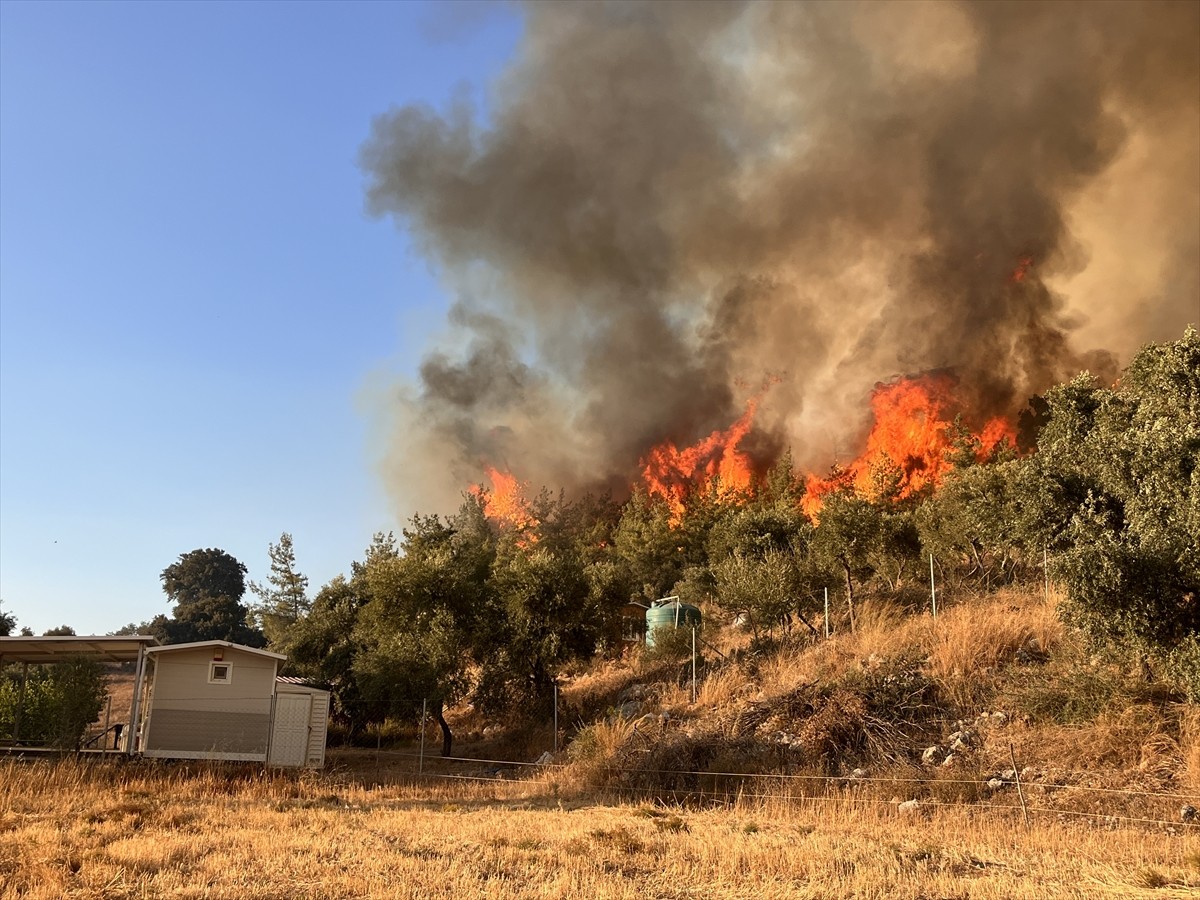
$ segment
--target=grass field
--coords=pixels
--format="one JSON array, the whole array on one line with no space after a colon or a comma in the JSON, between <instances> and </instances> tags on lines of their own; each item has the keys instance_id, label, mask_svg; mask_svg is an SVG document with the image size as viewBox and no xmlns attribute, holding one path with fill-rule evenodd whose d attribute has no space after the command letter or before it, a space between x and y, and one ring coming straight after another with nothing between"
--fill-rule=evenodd
<instances>
[{"instance_id":1,"label":"grass field","mask_svg":"<svg viewBox=\"0 0 1200 900\"><path fill-rule=\"evenodd\" d=\"M948 605L937 621L886 602L860 604L857 628L825 640L795 639L752 654L749 635L730 629L709 631L715 652L693 695L677 663L640 655L601 660L563 679L561 750L553 766L497 765L484 760L534 760L555 743L551 723L488 723L467 708L451 710L457 752L473 761L450 761L426 755L422 779L413 753L387 747L416 739L412 724L396 723L363 736L383 750L332 748L323 771L287 772L252 766L102 758L0 759L0 898L431 898L598 898L830 898L1007 898L1200 897L1200 825L1181 822L1181 805L1200 806L1200 710L1126 662L1091 655L1060 622L1053 603L1034 592L1007 589ZM975 735L950 763L925 761L922 752L965 724ZM126 674L110 679L112 721L127 720L133 680ZM991 774L1012 768L1023 783L986 787ZM636 687L636 713L617 713ZM900 801L917 799L916 812L901 812Z\"/></svg>"},{"instance_id":2,"label":"grass field","mask_svg":"<svg viewBox=\"0 0 1200 900\"><path fill-rule=\"evenodd\" d=\"M1132 827L1040 816L1026 829L1019 813L949 804L907 817L885 802L746 800L709 809L625 803L567 794L545 775L528 781L488 782L376 778L367 761L335 755L323 772L284 773L243 766L177 765L93 760L0 760L0 896L36 898L279 898L649 898L912 898L1185 897L1200 893L1200 833L1186 828Z\"/></svg>"}]
</instances>

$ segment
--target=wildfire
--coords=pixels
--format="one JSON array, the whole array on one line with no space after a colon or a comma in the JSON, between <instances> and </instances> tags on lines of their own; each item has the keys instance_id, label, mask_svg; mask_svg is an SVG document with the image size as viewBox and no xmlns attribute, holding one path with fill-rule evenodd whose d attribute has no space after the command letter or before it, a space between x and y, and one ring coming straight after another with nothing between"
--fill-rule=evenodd
<instances>
[{"instance_id":1,"label":"wildfire","mask_svg":"<svg viewBox=\"0 0 1200 900\"><path fill-rule=\"evenodd\" d=\"M806 495L802 503L804 512L812 518L817 516L827 494L849 487L861 497L876 498L887 492L899 499L909 497L928 487L937 485L954 466L949 457L954 447L953 418L960 409L954 394L955 380L947 375L923 375L877 386L870 399L874 421L865 451L853 462L824 479L809 474L806 483ZM1016 436L1013 426L1002 417L988 420L978 434L971 435L977 443L977 456L982 462L1004 439L1015 445Z\"/></svg>"},{"instance_id":2,"label":"wildfire","mask_svg":"<svg viewBox=\"0 0 1200 900\"><path fill-rule=\"evenodd\" d=\"M471 493L482 499L486 516L501 525L524 531L538 524L536 518L531 514L528 501L523 497L523 486L512 474L487 466L485 468L487 477L491 484L490 490L481 484L470 487ZM529 540L535 540L536 536L530 535Z\"/></svg>"},{"instance_id":3,"label":"wildfire","mask_svg":"<svg viewBox=\"0 0 1200 900\"><path fill-rule=\"evenodd\" d=\"M744 414L728 429L715 431L696 444L681 450L673 442L667 441L651 449L641 462L643 479L649 493L664 499L672 511L672 523L676 524L683 518L687 499L698 492L713 491L721 498L746 490L751 486L752 472L749 457L738 450L738 446L751 428L758 402L758 397L749 400Z\"/></svg>"},{"instance_id":4,"label":"wildfire","mask_svg":"<svg viewBox=\"0 0 1200 900\"><path fill-rule=\"evenodd\" d=\"M857 459L824 478L809 473L801 509L815 522L828 494L847 489L864 498L902 500L938 485L954 467L953 456L962 449L964 437L973 445L978 461L985 461L1004 440L1016 446L1015 427L1005 418L992 418L977 431L964 430L955 420L964 411L956 393L957 383L952 375L937 373L903 378L891 383L877 385L870 399L873 423L864 451ZM749 400L742 415L728 428L715 430L703 440L682 449L669 440L652 448L639 463L646 492L666 502L674 526L681 522L689 504L695 497L737 498L752 490L754 471L749 455L738 448L752 428L761 394ZM521 545L535 544L537 521L523 493L525 486L512 474L487 465L485 469L490 488L480 483L469 490L483 501L484 514L499 525L519 532Z\"/></svg>"}]
</instances>

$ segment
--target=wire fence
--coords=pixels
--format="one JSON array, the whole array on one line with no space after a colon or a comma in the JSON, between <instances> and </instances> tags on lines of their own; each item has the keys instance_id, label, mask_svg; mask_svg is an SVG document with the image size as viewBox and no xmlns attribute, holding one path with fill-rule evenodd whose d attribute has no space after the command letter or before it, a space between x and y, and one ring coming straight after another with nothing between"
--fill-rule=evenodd
<instances>
[{"instance_id":1,"label":"wire fence","mask_svg":"<svg viewBox=\"0 0 1200 900\"><path fill-rule=\"evenodd\" d=\"M747 801L804 804L834 803L852 806L897 807L897 798L863 796L864 789L883 787L935 789L957 786L996 794L983 779L964 778L772 773L725 770L638 768L615 765L599 766L601 792L620 797L643 797L657 802L731 804ZM439 756L394 750L384 752L388 757L420 761L423 770L409 773L419 779L511 785L536 773L570 772L573 764L556 761L536 762L485 757ZM982 802L947 804L925 800L924 809L955 804L992 813L1035 815L1063 820L1074 819L1107 825L1152 826L1200 833L1200 820L1178 818L1170 819L1115 810L1092 811L1027 803L1019 805L989 800ZM1177 803L1183 816L1186 809L1200 804L1200 793L1092 786L1081 782L1090 773L1068 772L1057 774L1058 782L1021 782L1024 788L1041 794L1068 793L1106 797L1128 796L1160 806ZM688 787L623 783L623 778L652 777L728 780L728 786ZM489 767L484 771L431 771L423 767L435 760L438 764L462 767ZM1005 781L1004 788L1016 787L1016 779Z\"/></svg>"}]
</instances>

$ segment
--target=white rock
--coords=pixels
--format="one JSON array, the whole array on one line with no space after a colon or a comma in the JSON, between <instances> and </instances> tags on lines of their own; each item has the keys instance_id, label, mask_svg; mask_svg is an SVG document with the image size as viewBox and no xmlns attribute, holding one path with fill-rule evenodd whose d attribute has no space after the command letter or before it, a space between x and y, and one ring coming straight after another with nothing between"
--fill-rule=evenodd
<instances>
[{"instance_id":1,"label":"white rock","mask_svg":"<svg viewBox=\"0 0 1200 900\"><path fill-rule=\"evenodd\" d=\"M898 809L899 814L910 816L918 814L921 810L921 803L915 799L910 799L899 804Z\"/></svg>"}]
</instances>

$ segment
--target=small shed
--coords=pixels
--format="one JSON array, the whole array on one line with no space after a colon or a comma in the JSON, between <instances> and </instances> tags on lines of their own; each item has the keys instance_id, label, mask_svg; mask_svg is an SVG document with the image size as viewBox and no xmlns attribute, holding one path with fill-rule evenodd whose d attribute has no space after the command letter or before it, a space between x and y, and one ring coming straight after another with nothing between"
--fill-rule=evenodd
<instances>
[{"instance_id":1,"label":"small shed","mask_svg":"<svg viewBox=\"0 0 1200 900\"><path fill-rule=\"evenodd\" d=\"M310 685L300 679L277 676L273 724L268 763L272 765L318 768L323 766L324 760L330 702L329 692Z\"/></svg>"},{"instance_id":2,"label":"small shed","mask_svg":"<svg viewBox=\"0 0 1200 900\"><path fill-rule=\"evenodd\" d=\"M141 727L140 751L145 757L257 761L283 766L323 766L329 693L305 685L278 681L278 667L287 657L264 650L217 640L149 648L145 653L152 666Z\"/></svg>"}]
</instances>

